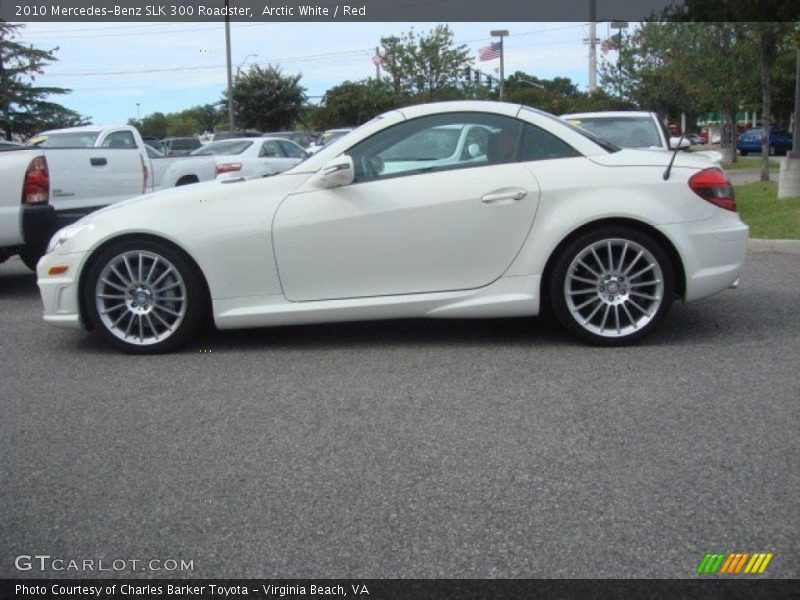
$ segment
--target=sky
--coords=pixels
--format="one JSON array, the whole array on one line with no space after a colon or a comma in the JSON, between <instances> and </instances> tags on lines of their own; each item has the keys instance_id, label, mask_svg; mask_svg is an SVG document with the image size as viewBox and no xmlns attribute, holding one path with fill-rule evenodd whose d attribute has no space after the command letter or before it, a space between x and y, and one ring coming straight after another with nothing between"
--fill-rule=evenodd
<instances>
[{"instance_id":1,"label":"sky","mask_svg":"<svg viewBox=\"0 0 800 600\"><path fill-rule=\"evenodd\" d=\"M58 61L48 66L43 76L37 76L36 84L71 88L72 93L54 98L59 103L88 117L96 124L124 124L130 119L156 112L175 112L200 104L217 102L226 86L225 36L223 23L114 23L28 23L19 36L20 40L43 49L57 48ZM437 23L235 23L231 23L232 67L246 69L250 64L279 65L285 74L303 73L301 82L312 102L318 100L326 90L344 81L374 76L376 70L371 60L381 37L410 30L429 31ZM588 83L588 46L582 42L588 35L588 25L583 23L450 23L457 44L467 44L479 69L488 73L499 67L499 60L478 63L477 50L491 41L488 31L507 28L511 34L505 41L505 75L521 70L541 78L568 77L585 90ZM596 33L602 39L608 35L606 24L599 24Z\"/></svg>"}]
</instances>

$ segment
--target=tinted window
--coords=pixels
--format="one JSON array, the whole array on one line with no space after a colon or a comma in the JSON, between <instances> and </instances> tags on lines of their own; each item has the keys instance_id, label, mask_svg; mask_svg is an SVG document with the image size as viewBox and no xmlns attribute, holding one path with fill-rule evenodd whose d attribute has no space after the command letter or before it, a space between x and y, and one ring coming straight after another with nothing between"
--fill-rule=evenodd
<instances>
[{"instance_id":1,"label":"tinted window","mask_svg":"<svg viewBox=\"0 0 800 600\"><path fill-rule=\"evenodd\" d=\"M541 160L573 157L581 155L576 150L560 139L550 133L530 124L526 124L524 128L519 160L523 162Z\"/></svg>"},{"instance_id":2,"label":"tinted window","mask_svg":"<svg viewBox=\"0 0 800 600\"><path fill-rule=\"evenodd\" d=\"M136 146L135 140L132 133L128 131L118 131L110 134L104 139L101 145L105 148L135 148Z\"/></svg>"},{"instance_id":3,"label":"tinted window","mask_svg":"<svg viewBox=\"0 0 800 600\"><path fill-rule=\"evenodd\" d=\"M285 156L291 158L297 158L304 159L308 156L299 146L290 142L282 141L278 141L279 144Z\"/></svg>"},{"instance_id":4,"label":"tinted window","mask_svg":"<svg viewBox=\"0 0 800 600\"><path fill-rule=\"evenodd\" d=\"M469 167L515 162L523 122L513 118L484 113L450 113L423 117L401 123L380 132L353 147L349 153L354 161L357 181L369 181L374 179Z\"/></svg>"},{"instance_id":5,"label":"tinted window","mask_svg":"<svg viewBox=\"0 0 800 600\"><path fill-rule=\"evenodd\" d=\"M261 157L281 157L282 153L278 144L277 141L271 141L263 142L259 155Z\"/></svg>"}]
</instances>

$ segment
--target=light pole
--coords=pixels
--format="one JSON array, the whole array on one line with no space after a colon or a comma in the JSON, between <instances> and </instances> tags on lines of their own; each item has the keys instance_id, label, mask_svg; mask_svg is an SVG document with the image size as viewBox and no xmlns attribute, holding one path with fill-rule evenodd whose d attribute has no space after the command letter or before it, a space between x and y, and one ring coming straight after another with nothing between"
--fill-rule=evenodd
<instances>
[{"instance_id":1,"label":"light pole","mask_svg":"<svg viewBox=\"0 0 800 600\"><path fill-rule=\"evenodd\" d=\"M225 0L225 30L227 74L227 95L229 130L233 132L235 128L234 119L234 112L232 95L233 91L232 72L231 50L230 31L229 0Z\"/></svg>"},{"instance_id":2,"label":"light pole","mask_svg":"<svg viewBox=\"0 0 800 600\"><path fill-rule=\"evenodd\" d=\"M509 35L509 30L493 30L489 32L491 36L495 36L500 38L500 75L499 96L499 100L503 102L504 96L504 37Z\"/></svg>"},{"instance_id":3,"label":"light pole","mask_svg":"<svg viewBox=\"0 0 800 600\"><path fill-rule=\"evenodd\" d=\"M136 103L137 113L137 121L140 121L140 103L138 102Z\"/></svg>"},{"instance_id":4,"label":"light pole","mask_svg":"<svg viewBox=\"0 0 800 600\"><path fill-rule=\"evenodd\" d=\"M249 58L254 57L258 57L258 54L252 53L246 56L240 63L237 67L236 72L236 79L238 80L240 73L242 67Z\"/></svg>"}]
</instances>

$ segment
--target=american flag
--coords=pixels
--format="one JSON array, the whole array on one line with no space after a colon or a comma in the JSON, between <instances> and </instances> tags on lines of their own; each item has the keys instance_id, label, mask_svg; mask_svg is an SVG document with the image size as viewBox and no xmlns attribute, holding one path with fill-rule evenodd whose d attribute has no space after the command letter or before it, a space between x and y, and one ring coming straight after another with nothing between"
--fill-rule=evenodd
<instances>
[{"instance_id":1,"label":"american flag","mask_svg":"<svg viewBox=\"0 0 800 600\"><path fill-rule=\"evenodd\" d=\"M483 47L479 49L479 57L480 61L487 61L496 59L501 56L501 50L502 46L501 42L495 42L487 46Z\"/></svg>"}]
</instances>

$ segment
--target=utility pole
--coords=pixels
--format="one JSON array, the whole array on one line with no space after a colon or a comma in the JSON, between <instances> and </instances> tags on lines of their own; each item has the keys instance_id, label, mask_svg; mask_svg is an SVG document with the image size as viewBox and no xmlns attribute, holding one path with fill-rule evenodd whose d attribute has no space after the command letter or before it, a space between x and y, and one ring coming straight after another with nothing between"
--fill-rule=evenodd
<instances>
[{"instance_id":1,"label":"utility pole","mask_svg":"<svg viewBox=\"0 0 800 600\"><path fill-rule=\"evenodd\" d=\"M231 131L235 130L233 101L232 96L233 92L232 71L231 46L230 35L230 18L228 15L228 10L229 0L225 0L225 10L226 8L225 23L226 53L227 65L227 88L228 114L229 130Z\"/></svg>"},{"instance_id":2,"label":"utility pole","mask_svg":"<svg viewBox=\"0 0 800 600\"><path fill-rule=\"evenodd\" d=\"M499 100L502 102L504 98L504 37L509 35L509 30L493 30L489 32L491 36L496 36L500 38L500 70L499 77L500 75L499 90Z\"/></svg>"},{"instance_id":3,"label":"utility pole","mask_svg":"<svg viewBox=\"0 0 800 600\"><path fill-rule=\"evenodd\" d=\"M375 66L376 70L376 81L380 81L380 66L382 61L379 50L379 47L375 46L375 54L373 58L373 62Z\"/></svg>"},{"instance_id":4,"label":"utility pole","mask_svg":"<svg viewBox=\"0 0 800 600\"><path fill-rule=\"evenodd\" d=\"M594 93L597 87L596 78L596 0L589 0L589 34L588 38L589 48L589 94Z\"/></svg>"}]
</instances>

